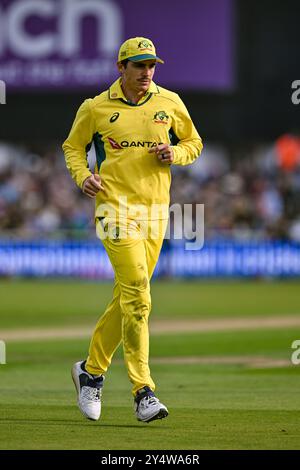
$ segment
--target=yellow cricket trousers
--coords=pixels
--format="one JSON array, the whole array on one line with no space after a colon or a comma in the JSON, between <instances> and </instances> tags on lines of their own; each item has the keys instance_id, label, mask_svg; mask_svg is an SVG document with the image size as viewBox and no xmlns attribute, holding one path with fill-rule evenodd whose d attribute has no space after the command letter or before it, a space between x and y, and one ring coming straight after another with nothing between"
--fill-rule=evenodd
<instances>
[{"instance_id":1,"label":"yellow cricket trousers","mask_svg":"<svg viewBox=\"0 0 300 470\"><path fill-rule=\"evenodd\" d=\"M106 218L96 222L97 235L102 241L113 267L115 275L115 282L113 292L113 298L98 321L91 340L86 367L87 371L92 374L105 374L111 362L113 355L119 344L123 341L124 358L129 378L133 385L133 394L146 385L155 390L155 385L150 375L149 363L149 338L148 319L151 308L150 281L157 262L162 245L168 221L164 220L146 221L136 221L124 219L121 222Z\"/></svg>"}]
</instances>

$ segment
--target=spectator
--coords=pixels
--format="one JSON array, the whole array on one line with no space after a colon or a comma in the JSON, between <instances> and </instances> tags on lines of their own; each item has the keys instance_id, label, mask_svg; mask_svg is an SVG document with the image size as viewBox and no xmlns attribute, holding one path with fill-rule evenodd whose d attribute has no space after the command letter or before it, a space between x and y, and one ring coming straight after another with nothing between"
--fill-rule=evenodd
<instances>
[{"instance_id":1,"label":"spectator","mask_svg":"<svg viewBox=\"0 0 300 470\"><path fill-rule=\"evenodd\" d=\"M229 153L221 146L207 145L204 157L184 171L178 172L174 171L171 195L171 204L175 201L184 204L204 204L205 222L205 239L233 239L237 240L268 239L290 240L300 243L300 174L298 138L285 135L276 141L275 145L266 145L258 144L244 153ZM73 184L64 166L59 144L32 151L31 147L25 148L10 144L0 143L0 233L1 237L30 238L94 238L93 211L93 204L81 195L80 191L74 192ZM183 234L183 228L178 226L178 221L171 224L170 234L174 233L174 227ZM184 241L172 239L170 245L181 245ZM91 166L94 161L94 154L92 150L88 158Z\"/></svg>"}]
</instances>

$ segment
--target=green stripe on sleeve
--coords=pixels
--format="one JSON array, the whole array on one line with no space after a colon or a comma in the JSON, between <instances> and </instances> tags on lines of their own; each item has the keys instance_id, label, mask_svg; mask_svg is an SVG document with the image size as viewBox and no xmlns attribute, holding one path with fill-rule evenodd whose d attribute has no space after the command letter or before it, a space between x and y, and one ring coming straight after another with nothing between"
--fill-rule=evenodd
<instances>
[{"instance_id":1,"label":"green stripe on sleeve","mask_svg":"<svg viewBox=\"0 0 300 470\"><path fill-rule=\"evenodd\" d=\"M100 168L103 161L105 160L106 156L105 150L104 147L104 142L102 139L102 134L101 136L98 132L93 135L93 140L95 148L96 157L98 172L100 172Z\"/></svg>"}]
</instances>

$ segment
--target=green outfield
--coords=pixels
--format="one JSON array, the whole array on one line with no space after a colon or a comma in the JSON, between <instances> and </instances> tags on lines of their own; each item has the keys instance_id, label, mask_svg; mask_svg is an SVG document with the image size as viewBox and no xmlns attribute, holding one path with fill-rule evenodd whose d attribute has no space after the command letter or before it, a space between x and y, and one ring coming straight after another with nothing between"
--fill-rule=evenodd
<instances>
[{"instance_id":1,"label":"green outfield","mask_svg":"<svg viewBox=\"0 0 300 470\"><path fill-rule=\"evenodd\" d=\"M153 281L152 286L152 317L167 318L202 318L242 316L264 316L290 314L300 315L300 302L299 297L300 281L278 282L249 281L233 282L203 282L191 281L181 282ZM109 301L112 293L112 285L108 283L101 283L78 281L0 281L1 317L1 328L12 327L28 327L40 325L78 325L93 322Z\"/></svg>"},{"instance_id":2,"label":"green outfield","mask_svg":"<svg viewBox=\"0 0 300 470\"><path fill-rule=\"evenodd\" d=\"M103 396L103 410L100 422L88 422L78 411L70 371L73 362L85 357L89 338L64 338L26 339L26 334L33 329L44 331L53 327L66 331L74 327L81 328L92 325L110 297L112 284L59 281L0 281L1 314L0 335L17 330L25 334L6 341L8 364L0 366L0 449L7 449L205 449L300 449L300 366L291 364L292 342L300 337L300 326L295 326L300 319L299 282L294 281L286 282L154 282L152 287L153 303L152 321L159 325L161 320L173 326L173 331L161 333L157 328L151 338L151 370L158 387L158 395L168 406L170 414L167 419L146 424L135 421L130 387L120 349L106 378ZM219 330L209 329L201 332L201 323L190 333L182 333L174 328L175 321L210 320L223 322ZM230 321L223 330L224 320L254 318L258 325L250 328L230 328ZM291 318L291 324L280 328L274 319ZM268 326L262 324L261 319L269 319Z\"/></svg>"}]
</instances>

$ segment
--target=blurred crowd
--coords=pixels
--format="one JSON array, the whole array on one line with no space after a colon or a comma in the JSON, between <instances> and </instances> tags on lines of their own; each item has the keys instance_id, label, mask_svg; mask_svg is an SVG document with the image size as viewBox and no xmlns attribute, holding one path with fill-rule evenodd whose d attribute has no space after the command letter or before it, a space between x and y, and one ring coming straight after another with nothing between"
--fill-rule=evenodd
<instances>
[{"instance_id":1,"label":"blurred crowd","mask_svg":"<svg viewBox=\"0 0 300 470\"><path fill-rule=\"evenodd\" d=\"M93 235L93 201L83 195L73 182L66 169L63 154L58 145L50 145L45 148L40 149L27 146L17 146L1 143L0 148L0 234L1 238L8 236L20 239L63 238L85 238Z\"/></svg>"},{"instance_id":2,"label":"blurred crowd","mask_svg":"<svg viewBox=\"0 0 300 470\"><path fill-rule=\"evenodd\" d=\"M171 203L190 204L204 204L205 221L204 225L205 239L266 240L275 240L300 242L300 139L295 135L285 134L272 143L253 145L249 147L231 148L220 145L206 143L201 157L188 167L172 167L173 179L171 193ZM94 202L83 195L73 182L66 169L62 152L58 144L48 145L41 148L1 142L0 147L0 237L22 239L86 239L95 237L93 216ZM94 161L94 156L92 151L89 156L90 166ZM194 219L194 228L198 227Z\"/></svg>"}]
</instances>

